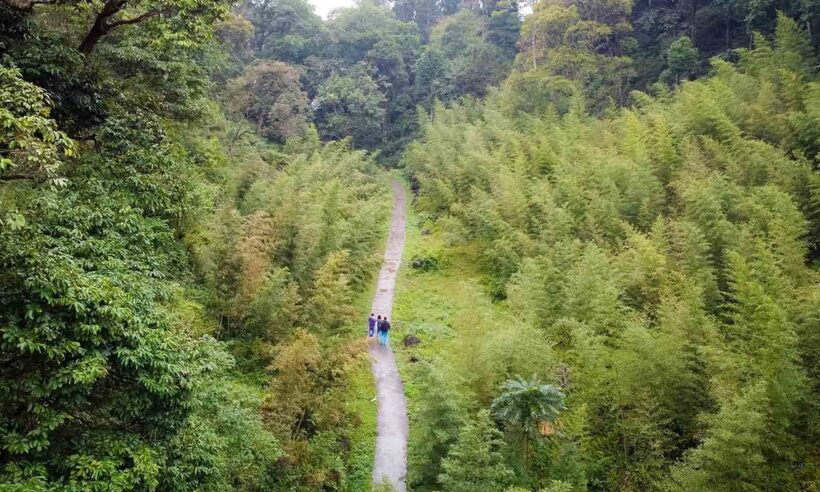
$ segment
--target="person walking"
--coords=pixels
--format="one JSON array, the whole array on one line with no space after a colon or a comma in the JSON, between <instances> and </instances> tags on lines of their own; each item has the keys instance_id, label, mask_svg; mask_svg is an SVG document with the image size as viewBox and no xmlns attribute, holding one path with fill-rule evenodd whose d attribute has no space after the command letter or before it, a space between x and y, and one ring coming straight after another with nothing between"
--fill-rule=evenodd
<instances>
[{"instance_id":1,"label":"person walking","mask_svg":"<svg viewBox=\"0 0 820 492\"><path fill-rule=\"evenodd\" d=\"M373 313L371 313L368 319L368 334L369 338L374 336L374 331L376 326L377 320Z\"/></svg>"},{"instance_id":2,"label":"person walking","mask_svg":"<svg viewBox=\"0 0 820 492\"><path fill-rule=\"evenodd\" d=\"M389 322L385 316L378 325L378 336L380 345L385 346L389 345L389 331L391 327Z\"/></svg>"},{"instance_id":3,"label":"person walking","mask_svg":"<svg viewBox=\"0 0 820 492\"><path fill-rule=\"evenodd\" d=\"M382 337L382 329L383 321L380 314L379 316L378 314L376 327L377 335L377 339L380 345L381 345Z\"/></svg>"}]
</instances>

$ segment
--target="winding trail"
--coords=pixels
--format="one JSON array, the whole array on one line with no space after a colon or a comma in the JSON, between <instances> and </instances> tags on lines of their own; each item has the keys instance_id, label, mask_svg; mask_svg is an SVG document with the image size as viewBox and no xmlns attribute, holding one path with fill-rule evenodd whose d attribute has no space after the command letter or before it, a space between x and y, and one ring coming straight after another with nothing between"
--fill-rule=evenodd
<instances>
[{"instance_id":1,"label":"winding trail","mask_svg":"<svg viewBox=\"0 0 820 492\"><path fill-rule=\"evenodd\" d=\"M372 360L372 371L375 379L377 398L377 432L374 464L372 477L374 485L386 479L400 492L405 492L408 425L406 402L403 386L391 348L379 346L373 339L369 349ZM392 214L390 233L372 307L372 313L386 315L392 322L392 307L396 280L404 246L406 222L406 202L404 189L399 182L394 180L392 186L394 197L394 206Z\"/></svg>"}]
</instances>

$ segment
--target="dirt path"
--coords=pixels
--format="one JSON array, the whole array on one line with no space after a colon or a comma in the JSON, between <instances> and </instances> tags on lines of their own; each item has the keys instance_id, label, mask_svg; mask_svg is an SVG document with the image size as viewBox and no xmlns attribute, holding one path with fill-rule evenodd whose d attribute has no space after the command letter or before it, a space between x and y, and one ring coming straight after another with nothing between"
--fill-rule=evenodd
<instances>
[{"instance_id":1,"label":"dirt path","mask_svg":"<svg viewBox=\"0 0 820 492\"><path fill-rule=\"evenodd\" d=\"M400 492L405 491L408 424L406 402L402 383L391 348L379 346L374 340L369 349L372 359L372 370L376 383L378 409L377 420L377 431L373 477L373 484L381 483L385 478ZM392 323L392 308L395 285L405 240L406 215L405 191L399 182L394 181L392 185L394 196L394 206L392 214L390 233L372 307L374 314L386 315ZM391 339L391 343L398 342Z\"/></svg>"}]
</instances>

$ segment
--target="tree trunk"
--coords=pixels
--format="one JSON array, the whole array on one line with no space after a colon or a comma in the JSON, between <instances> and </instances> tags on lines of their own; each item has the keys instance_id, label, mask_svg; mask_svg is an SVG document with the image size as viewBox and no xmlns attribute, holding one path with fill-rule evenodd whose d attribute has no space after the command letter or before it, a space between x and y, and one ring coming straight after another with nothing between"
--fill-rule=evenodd
<instances>
[{"instance_id":1,"label":"tree trunk","mask_svg":"<svg viewBox=\"0 0 820 492\"><path fill-rule=\"evenodd\" d=\"M689 22L689 36L691 40L695 43L695 18L697 11L697 0L692 0Z\"/></svg>"},{"instance_id":2,"label":"tree trunk","mask_svg":"<svg viewBox=\"0 0 820 492\"><path fill-rule=\"evenodd\" d=\"M78 48L80 52L87 56L93 52L100 38L106 34L108 29L107 24L107 20L118 12L123 8L124 4L123 0L108 0L96 17L94 23Z\"/></svg>"},{"instance_id":3,"label":"tree trunk","mask_svg":"<svg viewBox=\"0 0 820 492\"><path fill-rule=\"evenodd\" d=\"M730 11L727 5L726 12L725 37L726 49L727 58L728 60L731 53L730 46Z\"/></svg>"},{"instance_id":4,"label":"tree trunk","mask_svg":"<svg viewBox=\"0 0 820 492\"><path fill-rule=\"evenodd\" d=\"M531 36L531 46L532 56L533 70L537 69L536 54L535 32L535 28L534 27Z\"/></svg>"}]
</instances>

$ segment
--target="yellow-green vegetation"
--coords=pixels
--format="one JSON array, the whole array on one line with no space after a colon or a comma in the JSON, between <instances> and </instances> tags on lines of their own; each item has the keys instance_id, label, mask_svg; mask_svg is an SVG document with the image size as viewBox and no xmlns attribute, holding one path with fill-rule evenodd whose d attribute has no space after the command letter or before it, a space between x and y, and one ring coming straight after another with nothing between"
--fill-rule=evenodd
<instances>
[{"instance_id":1,"label":"yellow-green vegetation","mask_svg":"<svg viewBox=\"0 0 820 492\"><path fill-rule=\"evenodd\" d=\"M421 491L584 490L813 491L820 475L820 352L817 260L820 256L820 91L817 78L820 23L817 1L537 0L525 17L515 1L406 0L359 3L321 20L306 0L0 0L0 489L11 491L368 490L376 421L364 329L392 202L387 168L401 168L417 195L396 305L393 341L411 401L410 486Z\"/></svg>"},{"instance_id":2,"label":"yellow-green vegetation","mask_svg":"<svg viewBox=\"0 0 820 492\"><path fill-rule=\"evenodd\" d=\"M375 389L369 361L365 361L355 371L352 375L349 395L346 398L350 412L358 416L359 420L350 438L350 475L346 490L352 491L370 491L372 480L372 468L377 427Z\"/></svg>"},{"instance_id":3,"label":"yellow-green vegetation","mask_svg":"<svg viewBox=\"0 0 820 492\"><path fill-rule=\"evenodd\" d=\"M363 406L346 404L350 393L367 402L366 357L358 321L366 316L360 302L378 268L388 213L380 194L387 180L370 155L352 149L347 141L322 143L314 129L280 144L264 140L248 123L227 114L208 88L225 74L220 44L206 32L178 31L176 16L162 14L141 29L124 29L121 36L99 38L96 47L82 54L70 48L83 23L66 27L72 35L55 32L50 15L2 4L2 21L15 29L0 31L5 62L19 67L0 66L0 117L3 121L0 169L0 331L0 352L4 367L0 380L0 484L12 490L314 490L324 487L353 490L366 481L374 423ZM192 30L214 28L201 25L213 12L204 8L185 25ZM123 3L115 19L134 13ZM35 61L57 57L44 68Z\"/></svg>"},{"instance_id":4,"label":"yellow-green vegetation","mask_svg":"<svg viewBox=\"0 0 820 492\"><path fill-rule=\"evenodd\" d=\"M398 280L393 313L396 328L391 342L405 383L410 415L409 464L408 482L422 488L425 480L436 480L441 470L439 463L455 435L454 428L437 424L460 425L464 415L470 415L489 405L502 381L517 374L544 375L549 373L553 363L549 346L533 327L521 322L506 306L492 302L488 276L481 271L478 250L471 245L446 248L442 233L425 215L412 211L408 216L408 231L402 272ZM413 268L414 259L435 258L437 266L431 269ZM419 345L404 348L403 339L410 336L418 338Z\"/></svg>"},{"instance_id":5,"label":"yellow-green vegetation","mask_svg":"<svg viewBox=\"0 0 820 492\"><path fill-rule=\"evenodd\" d=\"M809 261L817 257L819 188L816 132L818 99L815 58L806 34L796 22L780 15L773 41L756 36L754 48L737 51L737 64L714 59L711 75L656 94L633 93L634 104L601 119L584 111L585 97L571 92L562 106L552 97L521 112L522 102L534 103L510 81L482 101L438 107L402 160L418 184L417 213L433 236L413 234L408 255L412 268L403 275L398 303L404 329L422 339L415 363L402 365L413 390L411 480L418 490L502 490L509 486L553 490L802 490L818 482L818 435L818 271ZM479 465L480 450L501 448L493 473L471 475L464 471ZM499 442L481 411L488 410L505 437Z\"/></svg>"}]
</instances>

